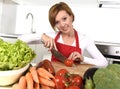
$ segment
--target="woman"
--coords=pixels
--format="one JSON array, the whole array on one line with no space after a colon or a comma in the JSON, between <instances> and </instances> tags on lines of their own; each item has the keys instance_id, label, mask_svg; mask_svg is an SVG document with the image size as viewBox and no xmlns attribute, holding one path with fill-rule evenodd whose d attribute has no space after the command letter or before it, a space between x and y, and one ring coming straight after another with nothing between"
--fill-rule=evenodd
<instances>
[{"instance_id":1,"label":"woman","mask_svg":"<svg viewBox=\"0 0 120 89\"><path fill-rule=\"evenodd\" d=\"M52 27L55 31L56 32L46 33L41 34L43 35L38 34L24 35L18 38L26 42L29 42L37 40L42 40L44 42L44 46L50 49L50 51L53 47L60 52L69 59L75 60L78 59L82 62L89 64L92 64L98 66L107 66L108 64L107 60L106 59L100 52L97 48L94 43L95 42L91 40L84 35L74 29L72 24L73 24L74 19L74 15L71 9L66 3L63 2L57 3L50 8L49 13L49 21ZM87 50L89 53L93 58L84 57L83 54L84 50ZM57 61L59 60L52 55L52 57L51 61ZM31 39L26 39L29 38ZM27 37L28 36L30 37Z\"/></svg>"}]
</instances>

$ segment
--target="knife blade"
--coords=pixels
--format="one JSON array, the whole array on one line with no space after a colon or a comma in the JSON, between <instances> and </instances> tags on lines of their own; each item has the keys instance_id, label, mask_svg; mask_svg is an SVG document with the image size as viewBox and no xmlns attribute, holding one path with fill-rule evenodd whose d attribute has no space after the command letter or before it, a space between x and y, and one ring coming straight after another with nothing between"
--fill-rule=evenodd
<instances>
[{"instance_id":1,"label":"knife blade","mask_svg":"<svg viewBox=\"0 0 120 89\"><path fill-rule=\"evenodd\" d=\"M51 51L54 56L60 61L64 63L64 59L65 60L68 58L66 57L61 53L54 48L52 48ZM44 41L42 40L41 41L44 45Z\"/></svg>"},{"instance_id":2,"label":"knife blade","mask_svg":"<svg viewBox=\"0 0 120 89\"><path fill-rule=\"evenodd\" d=\"M51 49L53 55L60 61L63 62L68 58L66 57L61 53L54 48Z\"/></svg>"}]
</instances>

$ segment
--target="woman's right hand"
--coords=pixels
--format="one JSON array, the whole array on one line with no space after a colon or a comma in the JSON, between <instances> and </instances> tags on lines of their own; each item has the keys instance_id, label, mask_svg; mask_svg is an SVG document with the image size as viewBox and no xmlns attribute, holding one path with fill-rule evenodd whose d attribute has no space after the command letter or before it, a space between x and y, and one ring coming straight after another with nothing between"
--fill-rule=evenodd
<instances>
[{"instance_id":1,"label":"woman's right hand","mask_svg":"<svg viewBox=\"0 0 120 89\"><path fill-rule=\"evenodd\" d=\"M54 48L57 50L56 45L54 39L50 37L44 33L42 36L42 38L41 38L44 43L44 45L47 49L48 47L50 51L51 49Z\"/></svg>"}]
</instances>

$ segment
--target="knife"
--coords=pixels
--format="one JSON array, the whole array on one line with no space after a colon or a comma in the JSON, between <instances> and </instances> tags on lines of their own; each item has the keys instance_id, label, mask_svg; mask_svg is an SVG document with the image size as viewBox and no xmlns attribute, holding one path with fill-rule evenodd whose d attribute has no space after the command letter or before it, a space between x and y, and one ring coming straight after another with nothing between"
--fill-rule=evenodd
<instances>
[{"instance_id":1,"label":"knife","mask_svg":"<svg viewBox=\"0 0 120 89\"><path fill-rule=\"evenodd\" d=\"M51 49L53 55L60 61L63 62L68 58L66 57L61 53L54 48Z\"/></svg>"},{"instance_id":2,"label":"knife","mask_svg":"<svg viewBox=\"0 0 120 89\"><path fill-rule=\"evenodd\" d=\"M66 57L61 53L54 48L52 48L51 51L54 56L60 61L64 63L64 59L65 60L68 58ZM44 41L42 40L41 41L44 45Z\"/></svg>"}]
</instances>

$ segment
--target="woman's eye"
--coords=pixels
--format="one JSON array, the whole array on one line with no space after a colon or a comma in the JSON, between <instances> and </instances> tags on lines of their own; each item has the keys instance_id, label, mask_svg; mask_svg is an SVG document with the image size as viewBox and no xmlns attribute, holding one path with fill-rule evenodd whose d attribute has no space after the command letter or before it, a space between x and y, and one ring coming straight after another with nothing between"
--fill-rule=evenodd
<instances>
[{"instance_id":1,"label":"woman's eye","mask_svg":"<svg viewBox=\"0 0 120 89\"><path fill-rule=\"evenodd\" d=\"M58 23L58 21L54 23L57 25Z\"/></svg>"},{"instance_id":2,"label":"woman's eye","mask_svg":"<svg viewBox=\"0 0 120 89\"><path fill-rule=\"evenodd\" d=\"M68 17L64 17L63 20L65 21L67 18Z\"/></svg>"}]
</instances>

